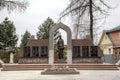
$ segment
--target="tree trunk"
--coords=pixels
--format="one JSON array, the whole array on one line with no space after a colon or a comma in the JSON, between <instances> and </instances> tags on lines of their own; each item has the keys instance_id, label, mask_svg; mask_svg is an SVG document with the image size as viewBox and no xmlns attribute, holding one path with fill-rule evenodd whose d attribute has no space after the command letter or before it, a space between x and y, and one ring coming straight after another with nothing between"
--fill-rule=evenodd
<instances>
[{"instance_id":1,"label":"tree trunk","mask_svg":"<svg viewBox=\"0 0 120 80\"><path fill-rule=\"evenodd\" d=\"M92 0L89 0L89 6L90 18L90 36L93 42L93 17L92 4Z\"/></svg>"}]
</instances>

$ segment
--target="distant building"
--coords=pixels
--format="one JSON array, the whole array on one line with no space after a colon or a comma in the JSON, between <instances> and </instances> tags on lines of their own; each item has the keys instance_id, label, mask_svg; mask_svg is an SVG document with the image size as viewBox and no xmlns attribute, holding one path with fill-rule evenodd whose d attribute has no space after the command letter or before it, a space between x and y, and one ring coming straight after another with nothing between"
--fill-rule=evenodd
<instances>
[{"instance_id":1,"label":"distant building","mask_svg":"<svg viewBox=\"0 0 120 80\"><path fill-rule=\"evenodd\" d=\"M120 55L120 26L118 26L114 28L109 30L104 30L100 39L99 44L98 44L103 51L103 54L106 55Z\"/></svg>"}]
</instances>

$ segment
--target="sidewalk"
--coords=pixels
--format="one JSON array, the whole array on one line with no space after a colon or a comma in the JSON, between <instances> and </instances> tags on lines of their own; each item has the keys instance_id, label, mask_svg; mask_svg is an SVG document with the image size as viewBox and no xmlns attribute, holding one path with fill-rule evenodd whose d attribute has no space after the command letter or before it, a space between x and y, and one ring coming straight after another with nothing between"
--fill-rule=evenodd
<instances>
[{"instance_id":1,"label":"sidewalk","mask_svg":"<svg viewBox=\"0 0 120 80\"><path fill-rule=\"evenodd\" d=\"M110 71L102 70L104 71L99 70L101 71L97 70L98 71L94 70L88 70L90 71L86 70L81 70L79 75L41 75L41 71L0 71L0 80L120 80L120 70L116 71L112 70Z\"/></svg>"}]
</instances>

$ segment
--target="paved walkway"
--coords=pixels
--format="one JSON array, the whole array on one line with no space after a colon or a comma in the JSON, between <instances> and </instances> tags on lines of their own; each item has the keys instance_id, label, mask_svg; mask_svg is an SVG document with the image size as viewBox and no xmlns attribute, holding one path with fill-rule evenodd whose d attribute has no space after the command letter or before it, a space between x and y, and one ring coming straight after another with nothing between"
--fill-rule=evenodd
<instances>
[{"instance_id":1,"label":"paved walkway","mask_svg":"<svg viewBox=\"0 0 120 80\"><path fill-rule=\"evenodd\" d=\"M0 80L120 80L120 70L118 71L112 71L114 70L110 71L105 71L107 70L103 71L99 70L98 71L92 70L87 71L89 70L81 70L79 75L41 75L41 71L0 71Z\"/></svg>"}]
</instances>

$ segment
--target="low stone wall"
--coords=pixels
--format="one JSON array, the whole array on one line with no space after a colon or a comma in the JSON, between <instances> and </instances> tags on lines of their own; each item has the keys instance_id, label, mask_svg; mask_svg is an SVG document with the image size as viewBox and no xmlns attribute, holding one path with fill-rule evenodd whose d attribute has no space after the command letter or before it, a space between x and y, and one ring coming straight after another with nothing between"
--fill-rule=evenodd
<instances>
[{"instance_id":1,"label":"low stone wall","mask_svg":"<svg viewBox=\"0 0 120 80\"><path fill-rule=\"evenodd\" d=\"M102 62L101 58L73 58L72 61L74 63L102 63Z\"/></svg>"},{"instance_id":2,"label":"low stone wall","mask_svg":"<svg viewBox=\"0 0 120 80\"><path fill-rule=\"evenodd\" d=\"M38 64L43 63L48 63L48 58L19 58L18 63L21 64L37 64L40 63Z\"/></svg>"},{"instance_id":3,"label":"low stone wall","mask_svg":"<svg viewBox=\"0 0 120 80\"><path fill-rule=\"evenodd\" d=\"M45 64L43 63L48 64L48 58L19 58L19 59L18 63L21 64ZM101 58L72 58L72 62L75 63L102 63L102 62Z\"/></svg>"}]
</instances>

